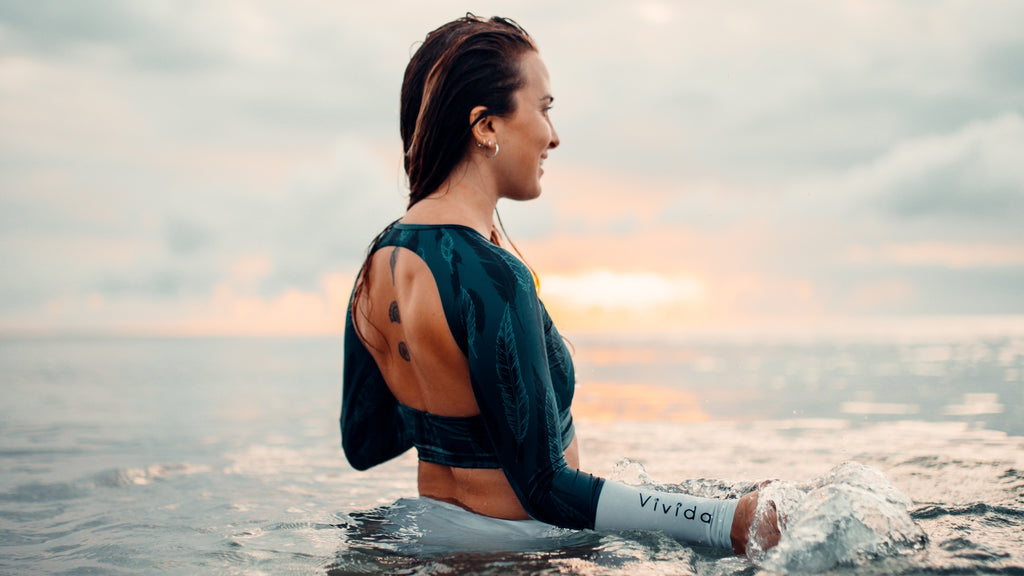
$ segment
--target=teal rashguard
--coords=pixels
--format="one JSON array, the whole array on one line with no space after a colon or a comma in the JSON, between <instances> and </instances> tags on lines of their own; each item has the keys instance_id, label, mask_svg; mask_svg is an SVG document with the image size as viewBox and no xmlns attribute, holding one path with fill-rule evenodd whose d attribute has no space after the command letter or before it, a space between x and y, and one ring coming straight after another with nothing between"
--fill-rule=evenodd
<instances>
[{"instance_id":1,"label":"teal rashguard","mask_svg":"<svg viewBox=\"0 0 1024 576\"><path fill-rule=\"evenodd\" d=\"M382 233L372 251L397 246L418 254L433 274L449 329L468 361L471 384L481 415L469 418L438 417L399 404L391 393L373 359L354 330L350 310L346 320L342 408L340 420L344 452L352 466L363 471L417 446L419 459L464 468L501 468L526 512L535 519L565 528L632 529L660 529L688 541L728 548L735 502L647 491L596 477L569 467L563 455L574 434L570 410L574 389L574 369L566 347L537 295L533 275L522 262L469 227L454 225L415 225L394 223Z\"/></svg>"}]
</instances>

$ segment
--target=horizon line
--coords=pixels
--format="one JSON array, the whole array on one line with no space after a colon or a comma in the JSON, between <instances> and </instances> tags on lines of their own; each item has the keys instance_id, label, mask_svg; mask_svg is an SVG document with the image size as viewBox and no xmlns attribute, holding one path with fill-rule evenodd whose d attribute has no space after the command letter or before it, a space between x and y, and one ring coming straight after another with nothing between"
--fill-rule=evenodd
<instances>
[{"instance_id":1,"label":"horizon line","mask_svg":"<svg viewBox=\"0 0 1024 576\"><path fill-rule=\"evenodd\" d=\"M694 338L747 340L870 339L940 339L976 337L1024 337L1024 314L975 314L971 315L934 315L851 317L836 316L815 318L799 317L767 317L725 320L716 326L701 325L684 328L633 330L561 330L565 335L586 340L641 340L655 338L684 341ZM0 340L91 339L272 339L344 338L342 326L335 330L302 330L256 331L225 328L200 331L183 329L129 327L91 328L17 328L0 326Z\"/></svg>"}]
</instances>

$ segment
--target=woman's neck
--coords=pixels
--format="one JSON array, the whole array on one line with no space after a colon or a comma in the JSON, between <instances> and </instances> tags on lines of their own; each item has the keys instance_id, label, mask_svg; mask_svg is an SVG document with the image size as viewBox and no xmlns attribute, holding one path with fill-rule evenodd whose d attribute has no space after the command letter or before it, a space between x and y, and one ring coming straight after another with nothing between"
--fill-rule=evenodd
<instances>
[{"instance_id":1,"label":"woman's neck","mask_svg":"<svg viewBox=\"0 0 1024 576\"><path fill-rule=\"evenodd\" d=\"M473 228L486 238L490 237L494 222L493 217L498 197L495 188L477 167L471 164L457 167L439 188L409 208L401 221L410 224L459 224Z\"/></svg>"}]
</instances>

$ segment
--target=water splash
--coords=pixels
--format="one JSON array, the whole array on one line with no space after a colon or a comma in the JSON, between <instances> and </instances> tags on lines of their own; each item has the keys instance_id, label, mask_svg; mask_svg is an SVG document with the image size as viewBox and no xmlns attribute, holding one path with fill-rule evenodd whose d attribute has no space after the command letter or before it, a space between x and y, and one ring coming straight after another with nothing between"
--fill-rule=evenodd
<instances>
[{"instance_id":1,"label":"water splash","mask_svg":"<svg viewBox=\"0 0 1024 576\"><path fill-rule=\"evenodd\" d=\"M777 547L766 550L756 537L752 536L747 556L762 569L782 573L807 573L823 571L837 566L860 564L870 559L907 553L923 548L928 538L910 516L909 509L912 503L877 469L855 462L841 464L822 476L804 484L776 481L762 486L752 533L756 535L767 518L771 507L775 507L782 536Z\"/></svg>"},{"instance_id":2,"label":"water splash","mask_svg":"<svg viewBox=\"0 0 1024 576\"><path fill-rule=\"evenodd\" d=\"M626 457L622 457L614 465L608 479L635 486L646 486L660 491L672 493L680 493L709 498L735 499L757 488L757 484L750 482L731 482L720 479L701 478L685 480L675 484L665 484L661 483L648 474L642 462Z\"/></svg>"},{"instance_id":3,"label":"water splash","mask_svg":"<svg viewBox=\"0 0 1024 576\"><path fill-rule=\"evenodd\" d=\"M649 486L662 491L679 492L714 498L736 498L754 490L759 490L759 498L748 546L747 557L764 571L780 573L813 573L844 565L857 565L872 559L909 553L923 548L929 539L910 516L911 500L896 488L880 470L852 461L840 464L825 474L806 483L774 481L764 483L738 482L731 484L723 480L695 479L676 484L661 484L650 476L640 462L623 457L614 467L610 478L631 484ZM764 524L775 520L782 537L776 547L769 548L757 535L769 533Z\"/></svg>"},{"instance_id":4,"label":"water splash","mask_svg":"<svg viewBox=\"0 0 1024 576\"><path fill-rule=\"evenodd\" d=\"M659 485L646 471L644 465L640 462L627 457L623 457L614 465L610 477L611 480L625 483L630 485L639 486L646 486Z\"/></svg>"}]
</instances>

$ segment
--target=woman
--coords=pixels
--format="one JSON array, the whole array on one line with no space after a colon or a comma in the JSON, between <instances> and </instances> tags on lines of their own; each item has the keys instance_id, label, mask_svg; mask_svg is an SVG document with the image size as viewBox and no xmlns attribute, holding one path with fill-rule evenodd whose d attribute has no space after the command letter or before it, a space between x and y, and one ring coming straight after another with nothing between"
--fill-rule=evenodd
<instances>
[{"instance_id":1,"label":"woman","mask_svg":"<svg viewBox=\"0 0 1024 576\"><path fill-rule=\"evenodd\" d=\"M573 365L563 342L537 295L532 271L508 251L493 222L498 199L529 200L539 196L543 162L560 141L547 114L553 102L547 71L531 38L514 21L498 18L486 20L469 15L431 31L406 68L401 97L401 129L411 196L406 214L375 238L355 285L346 322L342 419L343 448L351 464L362 471L417 446L419 458L418 485L420 496L447 502L483 516L515 520L531 518L567 528L626 529L662 529L682 540L745 551L757 493L729 501L653 492L598 478L578 470L579 458L570 409L574 383ZM778 540L772 525L758 538L768 545Z\"/></svg>"}]
</instances>

